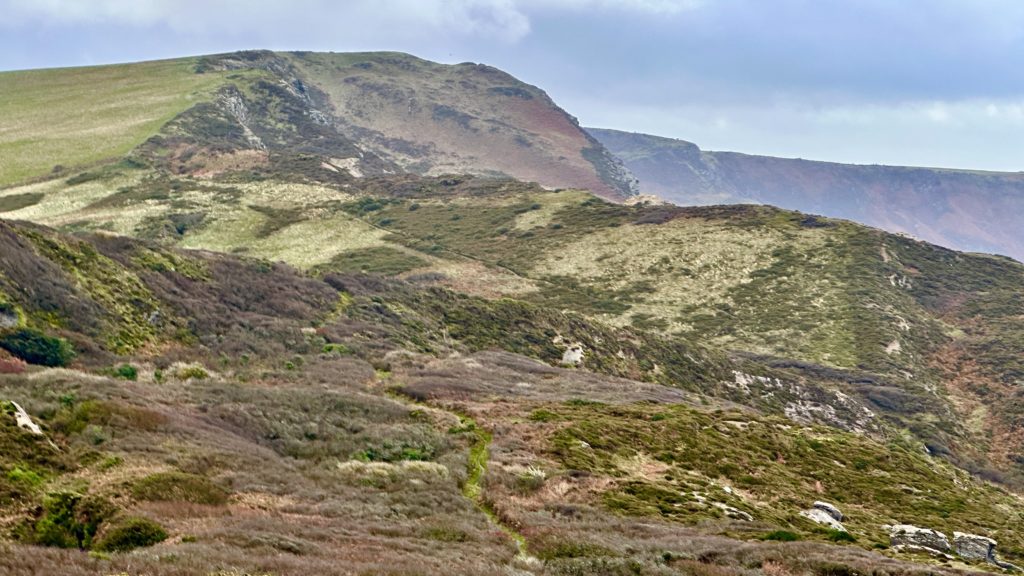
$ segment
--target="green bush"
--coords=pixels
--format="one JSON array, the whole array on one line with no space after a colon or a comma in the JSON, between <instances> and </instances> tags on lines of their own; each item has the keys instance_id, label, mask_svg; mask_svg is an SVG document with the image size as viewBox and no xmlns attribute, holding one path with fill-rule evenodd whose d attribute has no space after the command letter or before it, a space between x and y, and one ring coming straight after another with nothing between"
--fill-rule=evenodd
<instances>
[{"instance_id":1,"label":"green bush","mask_svg":"<svg viewBox=\"0 0 1024 576\"><path fill-rule=\"evenodd\" d=\"M58 492L47 495L43 501L43 515L31 525L22 530L20 538L38 545L66 548L89 549L101 524L113 511L113 506L105 500L93 497L88 497L72 492Z\"/></svg>"},{"instance_id":2,"label":"green bush","mask_svg":"<svg viewBox=\"0 0 1024 576\"><path fill-rule=\"evenodd\" d=\"M325 354L350 355L354 352L347 346L343 344L337 343L328 343L323 346L322 351Z\"/></svg>"},{"instance_id":3,"label":"green bush","mask_svg":"<svg viewBox=\"0 0 1024 576\"><path fill-rule=\"evenodd\" d=\"M849 542L851 543L856 542L856 538L852 535L846 531L833 529L829 531L827 538L832 541L837 543L844 542Z\"/></svg>"},{"instance_id":4,"label":"green bush","mask_svg":"<svg viewBox=\"0 0 1024 576\"><path fill-rule=\"evenodd\" d=\"M74 357L74 351L69 343L61 338L48 336L38 331L26 327L0 336L0 347L28 363L52 367L59 367L68 365Z\"/></svg>"},{"instance_id":5,"label":"green bush","mask_svg":"<svg viewBox=\"0 0 1024 576\"><path fill-rule=\"evenodd\" d=\"M203 368L198 366L187 366L189 367L184 367L176 371L175 376L180 380L206 380L209 376L208 372Z\"/></svg>"},{"instance_id":6,"label":"green bush","mask_svg":"<svg viewBox=\"0 0 1024 576\"><path fill-rule=\"evenodd\" d=\"M203 476L173 471L149 475L137 481L132 487L132 494L136 499L151 501L166 501L185 502L210 505L222 505L226 503L229 495L227 491Z\"/></svg>"},{"instance_id":7,"label":"green bush","mask_svg":"<svg viewBox=\"0 0 1024 576\"><path fill-rule=\"evenodd\" d=\"M93 548L103 552L122 552L132 550L136 548L150 546L166 540L168 536L167 532L158 524L151 520L139 517L128 517L118 521L112 526L106 529Z\"/></svg>"},{"instance_id":8,"label":"green bush","mask_svg":"<svg viewBox=\"0 0 1024 576\"><path fill-rule=\"evenodd\" d=\"M129 364L123 364L115 368L112 371L115 377L127 380L134 381L138 379L138 373L136 368Z\"/></svg>"},{"instance_id":9,"label":"green bush","mask_svg":"<svg viewBox=\"0 0 1024 576\"><path fill-rule=\"evenodd\" d=\"M42 475L26 467L16 466L6 473L6 478L11 482L33 489L37 488L42 485L45 479Z\"/></svg>"},{"instance_id":10,"label":"green bush","mask_svg":"<svg viewBox=\"0 0 1024 576\"><path fill-rule=\"evenodd\" d=\"M777 531L770 532L761 537L762 540L773 541L782 541L784 542L797 541L802 538L796 533L784 530L775 530Z\"/></svg>"}]
</instances>

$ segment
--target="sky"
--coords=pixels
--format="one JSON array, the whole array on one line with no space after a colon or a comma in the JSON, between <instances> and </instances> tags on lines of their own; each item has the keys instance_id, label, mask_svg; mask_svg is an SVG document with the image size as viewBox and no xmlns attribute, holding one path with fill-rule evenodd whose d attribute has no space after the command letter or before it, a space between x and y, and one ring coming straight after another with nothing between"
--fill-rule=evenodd
<instances>
[{"instance_id":1,"label":"sky","mask_svg":"<svg viewBox=\"0 0 1024 576\"><path fill-rule=\"evenodd\" d=\"M894 164L1019 171L1024 165L1024 1L1010 0L289 0L0 0L0 70L104 64L258 48L327 51L399 50L444 63L481 62L496 66L544 89L584 125L647 133L689 140L707 149L868 164Z\"/></svg>"}]
</instances>

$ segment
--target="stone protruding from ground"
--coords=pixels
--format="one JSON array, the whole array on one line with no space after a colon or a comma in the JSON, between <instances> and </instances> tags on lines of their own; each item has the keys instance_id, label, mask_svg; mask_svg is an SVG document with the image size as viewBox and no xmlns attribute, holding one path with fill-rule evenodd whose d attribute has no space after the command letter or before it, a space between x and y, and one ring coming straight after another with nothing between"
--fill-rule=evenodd
<instances>
[{"instance_id":1,"label":"stone protruding from ground","mask_svg":"<svg viewBox=\"0 0 1024 576\"><path fill-rule=\"evenodd\" d=\"M561 364L567 366L578 366L584 360L584 350L582 344L572 344L564 351Z\"/></svg>"},{"instance_id":2,"label":"stone protruding from ground","mask_svg":"<svg viewBox=\"0 0 1024 576\"><path fill-rule=\"evenodd\" d=\"M824 511L837 521L841 522L844 520L844 516L840 510L833 504L821 501L814 501L812 508Z\"/></svg>"},{"instance_id":3,"label":"stone protruding from ground","mask_svg":"<svg viewBox=\"0 0 1024 576\"><path fill-rule=\"evenodd\" d=\"M845 517L837 507L829 503L820 501L815 501L811 509L800 512L801 515L819 524L825 525L832 529L845 532L847 531L841 522Z\"/></svg>"},{"instance_id":4,"label":"stone protruding from ground","mask_svg":"<svg viewBox=\"0 0 1024 576\"><path fill-rule=\"evenodd\" d=\"M904 524L900 524L890 527L890 538L893 549L899 551L921 551L946 556L952 550L947 536L943 533L935 530Z\"/></svg>"},{"instance_id":5,"label":"stone protruding from ground","mask_svg":"<svg viewBox=\"0 0 1024 576\"><path fill-rule=\"evenodd\" d=\"M43 433L42 429L34 422L28 414L18 403L11 401L10 404L14 407L15 411L14 415L18 426L31 432L38 435L42 435Z\"/></svg>"},{"instance_id":6,"label":"stone protruding from ground","mask_svg":"<svg viewBox=\"0 0 1024 576\"><path fill-rule=\"evenodd\" d=\"M994 555L997 542L993 539L978 535L964 533L958 532L954 532L954 548L957 554L963 558L969 560L974 560L985 561L994 563L995 559Z\"/></svg>"},{"instance_id":7,"label":"stone protruding from ground","mask_svg":"<svg viewBox=\"0 0 1024 576\"><path fill-rule=\"evenodd\" d=\"M966 560L981 561L996 565L1005 569L1014 570L1020 570L1020 568L1012 564L1001 561L995 556L995 550L998 543L994 540L984 536L958 532L954 532L954 536L953 543L955 552L962 558Z\"/></svg>"}]
</instances>

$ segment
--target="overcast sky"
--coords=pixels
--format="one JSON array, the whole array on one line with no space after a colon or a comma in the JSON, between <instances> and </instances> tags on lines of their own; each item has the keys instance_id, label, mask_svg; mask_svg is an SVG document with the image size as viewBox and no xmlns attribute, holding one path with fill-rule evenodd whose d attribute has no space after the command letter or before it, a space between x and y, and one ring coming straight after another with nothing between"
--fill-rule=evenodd
<instances>
[{"instance_id":1,"label":"overcast sky","mask_svg":"<svg viewBox=\"0 0 1024 576\"><path fill-rule=\"evenodd\" d=\"M492 64L544 89L583 124L690 139L704 148L848 162L920 165L1024 171L1024 2L1017 0L419 0L0 0L0 69L87 65L256 48L335 51L398 50L446 63L470 61Z\"/></svg>"}]
</instances>

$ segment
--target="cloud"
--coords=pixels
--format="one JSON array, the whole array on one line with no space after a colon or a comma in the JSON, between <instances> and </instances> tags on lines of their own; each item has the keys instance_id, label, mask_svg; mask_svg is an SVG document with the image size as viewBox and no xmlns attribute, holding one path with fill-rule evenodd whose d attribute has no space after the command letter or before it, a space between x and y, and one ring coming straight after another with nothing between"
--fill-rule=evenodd
<instances>
[{"instance_id":1,"label":"cloud","mask_svg":"<svg viewBox=\"0 0 1024 576\"><path fill-rule=\"evenodd\" d=\"M531 12L546 10L577 11L620 11L651 14L673 14L699 6L704 0L351 0L344 2L325 0L294 0L287 2L259 0L55 0L0 0L0 12L6 15L0 26L9 28L29 24L56 26L103 25L138 27L163 26L180 33L197 34L220 30L245 31L251 34L287 33L298 26L310 33L339 32L351 34L370 31L402 36L433 34L441 33L488 38L513 43L527 36L531 30Z\"/></svg>"}]
</instances>

